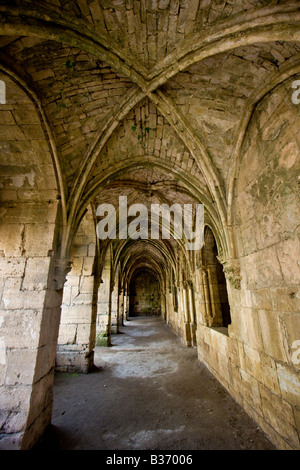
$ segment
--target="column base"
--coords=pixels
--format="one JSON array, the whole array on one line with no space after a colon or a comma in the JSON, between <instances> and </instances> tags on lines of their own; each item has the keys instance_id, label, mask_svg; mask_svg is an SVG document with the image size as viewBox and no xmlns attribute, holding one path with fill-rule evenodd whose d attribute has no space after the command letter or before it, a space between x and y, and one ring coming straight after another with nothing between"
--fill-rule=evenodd
<instances>
[{"instance_id":1,"label":"column base","mask_svg":"<svg viewBox=\"0 0 300 470\"><path fill-rule=\"evenodd\" d=\"M106 347L111 346L111 337L109 333L109 335L105 332L101 333L98 333L96 337L95 345L98 346L102 346Z\"/></svg>"},{"instance_id":2,"label":"column base","mask_svg":"<svg viewBox=\"0 0 300 470\"><path fill-rule=\"evenodd\" d=\"M57 350L55 370L58 372L82 373L86 374L93 368L94 364L94 350L90 351L87 355L85 351L63 351Z\"/></svg>"},{"instance_id":3,"label":"column base","mask_svg":"<svg viewBox=\"0 0 300 470\"><path fill-rule=\"evenodd\" d=\"M190 347L192 346L192 342L191 333L190 325L189 323L185 323L184 326L184 338L187 346Z\"/></svg>"}]
</instances>

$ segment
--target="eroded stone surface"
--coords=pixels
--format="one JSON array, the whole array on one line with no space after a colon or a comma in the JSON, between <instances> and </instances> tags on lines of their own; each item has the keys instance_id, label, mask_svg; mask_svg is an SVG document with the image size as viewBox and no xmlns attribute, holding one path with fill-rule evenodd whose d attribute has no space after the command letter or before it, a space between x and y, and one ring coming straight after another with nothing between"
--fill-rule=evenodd
<instances>
[{"instance_id":1,"label":"eroded stone surface","mask_svg":"<svg viewBox=\"0 0 300 470\"><path fill-rule=\"evenodd\" d=\"M141 272L151 273L160 292L151 295L152 310L166 321L187 346L197 347L198 357L262 428L279 449L299 449L299 352L300 345L299 186L299 103L292 99L294 82L300 79L299 52L299 12L295 2L238 2L185 0L107 1L47 1L40 5L30 0L1 2L0 80L5 83L5 98L0 105L0 375L1 395L0 446L6 448L31 448L51 421L53 369L87 372L92 368L95 345L111 345L111 336L121 329L137 296L130 289L131 280ZM199 253L192 252L176 239L145 240L115 239L108 241L96 239L97 207L103 203L117 205L119 196L126 196L129 204L144 204L149 211L151 204L205 204L205 246ZM173 368L168 361L146 371L150 353L146 348L140 374L158 374L160 369ZM153 435L141 430L131 430L132 445ZM127 377L132 373L129 363L117 372ZM134 341L132 336L121 354L124 360ZM157 428L158 433L168 432L167 428Z\"/></svg>"}]
</instances>

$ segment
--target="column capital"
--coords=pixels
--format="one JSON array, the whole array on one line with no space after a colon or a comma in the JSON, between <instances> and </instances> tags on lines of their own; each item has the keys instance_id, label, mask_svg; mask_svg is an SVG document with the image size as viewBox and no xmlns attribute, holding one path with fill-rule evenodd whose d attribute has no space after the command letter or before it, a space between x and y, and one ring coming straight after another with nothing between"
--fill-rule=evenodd
<instances>
[{"instance_id":1,"label":"column capital","mask_svg":"<svg viewBox=\"0 0 300 470\"><path fill-rule=\"evenodd\" d=\"M240 264L238 259L231 259L227 260L224 260L222 264L223 264L223 270L227 278L231 284L235 289L240 289L240 283L241 279L240 270Z\"/></svg>"},{"instance_id":2,"label":"column capital","mask_svg":"<svg viewBox=\"0 0 300 470\"><path fill-rule=\"evenodd\" d=\"M185 289L192 289L193 285L193 283L191 279L190 279L183 281L183 285Z\"/></svg>"},{"instance_id":3,"label":"column capital","mask_svg":"<svg viewBox=\"0 0 300 470\"><path fill-rule=\"evenodd\" d=\"M54 282L55 290L58 291L63 289L66 279L67 275L70 271L72 266L72 262L67 258L59 258L55 260L54 277Z\"/></svg>"}]
</instances>

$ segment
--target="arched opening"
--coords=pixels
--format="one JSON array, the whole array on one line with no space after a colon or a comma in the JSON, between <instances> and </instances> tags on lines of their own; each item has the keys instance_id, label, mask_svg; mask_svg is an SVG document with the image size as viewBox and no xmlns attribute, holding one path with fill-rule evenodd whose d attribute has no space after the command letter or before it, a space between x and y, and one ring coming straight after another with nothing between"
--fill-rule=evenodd
<instances>
[{"instance_id":1,"label":"arched opening","mask_svg":"<svg viewBox=\"0 0 300 470\"><path fill-rule=\"evenodd\" d=\"M6 103L1 106L1 133L0 198L1 203L0 220L0 279L1 329L0 336L1 354L0 367L1 383L1 446L15 448L27 448L35 437L51 421L53 369L53 360L58 331L61 299L61 293L55 290L54 276L58 223L58 186L47 136L36 107L28 93L15 81L6 75L1 73L0 77L6 86Z\"/></svg>"},{"instance_id":2,"label":"arched opening","mask_svg":"<svg viewBox=\"0 0 300 470\"><path fill-rule=\"evenodd\" d=\"M157 277L148 269L143 268L137 271L131 279L129 293L130 297L129 306L129 315L134 316L161 315L161 307L160 303L161 301L160 286Z\"/></svg>"},{"instance_id":3,"label":"arched opening","mask_svg":"<svg viewBox=\"0 0 300 470\"><path fill-rule=\"evenodd\" d=\"M231 322L230 309L225 276L222 265L218 259L218 250L215 238L210 228L206 226L204 237L203 260L203 266L206 276L206 283L207 301L209 313L209 326L220 327L227 327Z\"/></svg>"}]
</instances>

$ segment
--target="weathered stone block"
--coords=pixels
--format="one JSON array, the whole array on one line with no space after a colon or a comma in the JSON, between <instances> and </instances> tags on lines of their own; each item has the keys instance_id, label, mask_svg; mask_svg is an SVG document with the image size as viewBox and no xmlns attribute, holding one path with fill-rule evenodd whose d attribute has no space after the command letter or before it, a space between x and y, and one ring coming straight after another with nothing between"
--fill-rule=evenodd
<instances>
[{"instance_id":1,"label":"weathered stone block","mask_svg":"<svg viewBox=\"0 0 300 470\"><path fill-rule=\"evenodd\" d=\"M94 257L86 257L85 259L84 257L83 268L83 274L88 275L92 275L93 271L94 259Z\"/></svg>"},{"instance_id":2,"label":"weathered stone block","mask_svg":"<svg viewBox=\"0 0 300 470\"><path fill-rule=\"evenodd\" d=\"M244 399L260 413L261 407L261 401L259 387L259 382L251 375L242 369L240 371L241 377L240 392Z\"/></svg>"},{"instance_id":3,"label":"weathered stone block","mask_svg":"<svg viewBox=\"0 0 300 470\"><path fill-rule=\"evenodd\" d=\"M79 258L78 257L82 258L87 256L88 254L88 247L85 245L73 245L72 250L72 259L73 257L75 262L75 258Z\"/></svg>"},{"instance_id":4,"label":"weathered stone block","mask_svg":"<svg viewBox=\"0 0 300 470\"><path fill-rule=\"evenodd\" d=\"M94 243L90 243L88 246L88 257L95 257L96 251L96 244Z\"/></svg>"},{"instance_id":5,"label":"weathered stone block","mask_svg":"<svg viewBox=\"0 0 300 470\"><path fill-rule=\"evenodd\" d=\"M67 285L67 282L66 282L63 289L63 293L62 304L67 306L71 305L71 294L72 290L71 286Z\"/></svg>"},{"instance_id":6,"label":"weathered stone block","mask_svg":"<svg viewBox=\"0 0 300 470\"><path fill-rule=\"evenodd\" d=\"M39 291L40 290L45 290L47 287L49 268L51 259L48 257L40 258L28 258L26 262L25 275L22 286L23 289L31 291L35 290Z\"/></svg>"},{"instance_id":7,"label":"weathered stone block","mask_svg":"<svg viewBox=\"0 0 300 470\"><path fill-rule=\"evenodd\" d=\"M300 246L300 241L297 237L293 239L290 239L280 243L276 247L280 264L285 281L291 284L299 284L300 280L300 264L299 260Z\"/></svg>"},{"instance_id":8,"label":"weathered stone block","mask_svg":"<svg viewBox=\"0 0 300 470\"><path fill-rule=\"evenodd\" d=\"M77 332L77 336L76 338L77 344L84 344L88 347L90 340L89 342L90 332L90 323L85 324L87 325L82 324L78 325Z\"/></svg>"},{"instance_id":9,"label":"weathered stone block","mask_svg":"<svg viewBox=\"0 0 300 470\"><path fill-rule=\"evenodd\" d=\"M96 338L95 345L97 346L101 346L105 347L110 346L110 335L108 335L106 331L102 331L97 333Z\"/></svg>"},{"instance_id":10,"label":"weathered stone block","mask_svg":"<svg viewBox=\"0 0 300 470\"><path fill-rule=\"evenodd\" d=\"M258 311L255 309L245 308L241 308L241 314L239 319L240 323L239 328L240 326L240 335L239 340L246 343L253 348L259 351L263 351L263 334L259 320Z\"/></svg>"},{"instance_id":11,"label":"weathered stone block","mask_svg":"<svg viewBox=\"0 0 300 470\"><path fill-rule=\"evenodd\" d=\"M13 277L17 278L22 277L25 269L25 262L26 262L25 258L0 258L0 276L4 278L8 278Z\"/></svg>"},{"instance_id":12,"label":"weathered stone block","mask_svg":"<svg viewBox=\"0 0 300 470\"><path fill-rule=\"evenodd\" d=\"M241 370L242 369L249 374L255 378L256 380L261 381L262 372L261 367L260 357L260 353L256 350L252 348L245 344L239 343L240 359Z\"/></svg>"},{"instance_id":13,"label":"weathered stone block","mask_svg":"<svg viewBox=\"0 0 300 470\"><path fill-rule=\"evenodd\" d=\"M280 363L276 363L277 368L278 378L281 391L283 398L288 402L300 408L300 380L299 371L296 371L293 367Z\"/></svg>"},{"instance_id":14,"label":"weathered stone block","mask_svg":"<svg viewBox=\"0 0 300 470\"><path fill-rule=\"evenodd\" d=\"M62 317L62 321L66 324L78 323L77 324L83 323L87 323L90 321L91 317L91 309L90 305L73 305L70 307L64 307Z\"/></svg>"},{"instance_id":15,"label":"weathered stone block","mask_svg":"<svg viewBox=\"0 0 300 470\"><path fill-rule=\"evenodd\" d=\"M58 345L62 345L73 344L76 340L77 329L77 325L75 324L65 324L63 315L62 314L61 324L60 324L58 341Z\"/></svg>"},{"instance_id":16,"label":"weathered stone block","mask_svg":"<svg viewBox=\"0 0 300 470\"><path fill-rule=\"evenodd\" d=\"M92 294L94 289L94 277L92 276L82 276L81 280L80 281L80 292L83 294Z\"/></svg>"},{"instance_id":17,"label":"weathered stone block","mask_svg":"<svg viewBox=\"0 0 300 470\"><path fill-rule=\"evenodd\" d=\"M60 312L61 312L60 308L55 307L53 308L46 308L43 310L42 327L40 331L40 345L44 345L50 342L57 341L58 331L60 319Z\"/></svg>"},{"instance_id":18,"label":"weathered stone block","mask_svg":"<svg viewBox=\"0 0 300 470\"><path fill-rule=\"evenodd\" d=\"M20 224L0 224L0 248L3 252L6 257L21 257L23 248L22 245L22 233L24 229L24 226ZM0 269L1 267L1 258L0 260Z\"/></svg>"},{"instance_id":19,"label":"weathered stone block","mask_svg":"<svg viewBox=\"0 0 300 470\"><path fill-rule=\"evenodd\" d=\"M73 298L72 305L91 305L92 303L92 295L89 293L80 293L75 297Z\"/></svg>"},{"instance_id":20,"label":"weathered stone block","mask_svg":"<svg viewBox=\"0 0 300 470\"><path fill-rule=\"evenodd\" d=\"M290 287L280 287L270 290L272 305L273 309L278 312L294 312L295 314L300 312L300 289L296 286L292 286ZM297 326L295 321L295 327L299 333L297 337L295 334L295 339L300 338L300 334L299 330L300 326ZM292 318L293 316L291 313L290 317ZM265 308L264 306L260 308ZM285 318L287 315L285 313ZM299 314L297 316L299 319Z\"/></svg>"},{"instance_id":21,"label":"weathered stone block","mask_svg":"<svg viewBox=\"0 0 300 470\"><path fill-rule=\"evenodd\" d=\"M4 312L3 316L0 318L1 328L1 332L5 338L5 344L7 349L13 349L17 344L19 348L34 348L38 346L39 338L39 331L41 318L41 314L40 310L25 309L17 310Z\"/></svg>"},{"instance_id":22,"label":"weathered stone block","mask_svg":"<svg viewBox=\"0 0 300 470\"><path fill-rule=\"evenodd\" d=\"M72 259L72 268L70 273L68 276L68 281L70 277L71 276L80 276L82 273L82 269L84 258L80 256L81 257L77 256Z\"/></svg>"},{"instance_id":23,"label":"weathered stone block","mask_svg":"<svg viewBox=\"0 0 300 470\"><path fill-rule=\"evenodd\" d=\"M12 385L19 384L30 385L32 384L35 367L37 351L36 350L22 349L11 349L7 351L7 355L8 367L5 381L6 385Z\"/></svg>"},{"instance_id":24,"label":"weathered stone block","mask_svg":"<svg viewBox=\"0 0 300 470\"><path fill-rule=\"evenodd\" d=\"M262 385L260 385L260 392L262 409L263 415L266 420L277 432L281 436L290 444L292 448L299 448L299 439L296 427L292 406L283 399L278 397L273 393Z\"/></svg>"},{"instance_id":25,"label":"weathered stone block","mask_svg":"<svg viewBox=\"0 0 300 470\"><path fill-rule=\"evenodd\" d=\"M53 237L53 232L54 226L47 224L38 224L27 224L25 228L25 238L24 247L26 251L26 256L31 257L36 257L34 256L43 257L48 257L48 251L52 249Z\"/></svg>"},{"instance_id":26,"label":"weathered stone block","mask_svg":"<svg viewBox=\"0 0 300 470\"><path fill-rule=\"evenodd\" d=\"M5 433L10 434L17 433L25 430L27 421L27 412L23 411L12 411L9 416L9 417L5 423L2 428Z\"/></svg>"},{"instance_id":27,"label":"weathered stone block","mask_svg":"<svg viewBox=\"0 0 300 470\"><path fill-rule=\"evenodd\" d=\"M278 286L282 284L282 276L280 267L275 249L275 247L270 247L255 253L248 255L245 259L247 274L248 285L250 289L259 289Z\"/></svg>"},{"instance_id":28,"label":"weathered stone block","mask_svg":"<svg viewBox=\"0 0 300 470\"><path fill-rule=\"evenodd\" d=\"M251 296L254 308L268 309L272 309L273 294L273 290L267 289L257 289L252 291L251 292Z\"/></svg>"},{"instance_id":29,"label":"weathered stone block","mask_svg":"<svg viewBox=\"0 0 300 470\"><path fill-rule=\"evenodd\" d=\"M262 339L265 353L275 358L285 362L287 361L287 357L285 352L283 339L282 328L277 314L268 310L258 309L258 317L261 328Z\"/></svg>"}]
</instances>

